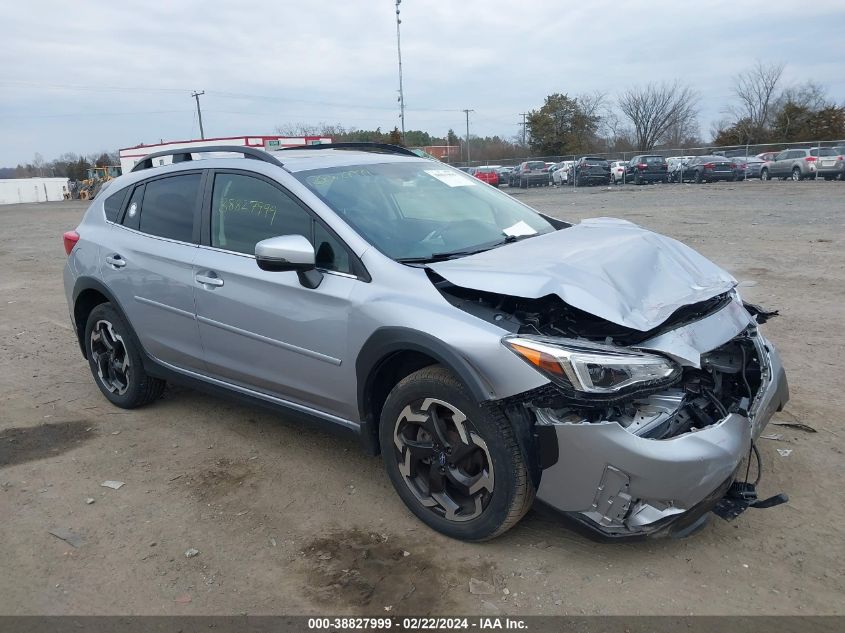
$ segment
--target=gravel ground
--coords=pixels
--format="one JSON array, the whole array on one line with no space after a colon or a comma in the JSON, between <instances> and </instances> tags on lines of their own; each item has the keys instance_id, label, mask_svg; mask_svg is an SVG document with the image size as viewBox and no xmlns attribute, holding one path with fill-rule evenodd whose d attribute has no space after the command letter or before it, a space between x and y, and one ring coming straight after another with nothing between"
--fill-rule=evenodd
<instances>
[{"instance_id":1,"label":"gravel ground","mask_svg":"<svg viewBox=\"0 0 845 633\"><path fill-rule=\"evenodd\" d=\"M299 426L270 413L180 388L169 388L163 400L131 413L110 406L95 387L70 328L61 284L62 232L75 226L85 207L75 202L0 207L0 290L0 561L0 614L269 614L274 613L461 614L842 614L845 509L843 505L843 311L845 303L845 255L842 247L845 182L751 183L515 191L517 197L543 211L572 220L595 216L618 216L687 242L738 277L745 298L781 311L764 329L782 351L793 398L773 422L810 424L816 433L771 425L784 440L761 442L765 468L761 494L789 493L790 503L773 510L751 510L731 524L716 518L692 539L601 545L572 533L556 516L534 511L505 536L487 544L464 544L439 536L416 521L396 497L378 459L362 456L355 442ZM106 479L126 482L118 491L100 486Z\"/></svg>"}]
</instances>

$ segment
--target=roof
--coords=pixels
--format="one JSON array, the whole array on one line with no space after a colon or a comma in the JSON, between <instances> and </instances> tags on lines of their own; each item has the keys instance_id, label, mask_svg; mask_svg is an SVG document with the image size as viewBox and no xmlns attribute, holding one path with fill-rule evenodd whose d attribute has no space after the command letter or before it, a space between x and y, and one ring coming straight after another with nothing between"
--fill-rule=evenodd
<instances>
[{"instance_id":1,"label":"roof","mask_svg":"<svg viewBox=\"0 0 845 633\"><path fill-rule=\"evenodd\" d=\"M357 165L408 162L430 162L430 159L412 157L408 156L346 149L310 149L306 150L286 149L286 150L269 152L273 156L282 161L286 169L292 172Z\"/></svg>"}]
</instances>

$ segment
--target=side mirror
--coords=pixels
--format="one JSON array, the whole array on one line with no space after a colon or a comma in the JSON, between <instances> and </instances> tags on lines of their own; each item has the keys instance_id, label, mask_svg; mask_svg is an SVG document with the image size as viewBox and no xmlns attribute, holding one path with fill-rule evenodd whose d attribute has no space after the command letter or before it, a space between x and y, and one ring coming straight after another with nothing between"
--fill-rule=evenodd
<instances>
[{"instance_id":1,"label":"side mirror","mask_svg":"<svg viewBox=\"0 0 845 633\"><path fill-rule=\"evenodd\" d=\"M312 289L317 288L321 283L323 276L316 268L316 258L314 248L308 239L300 235L284 235L266 239L257 243L255 247L256 264L263 270L274 272L296 271L300 282L303 286Z\"/></svg>"}]
</instances>

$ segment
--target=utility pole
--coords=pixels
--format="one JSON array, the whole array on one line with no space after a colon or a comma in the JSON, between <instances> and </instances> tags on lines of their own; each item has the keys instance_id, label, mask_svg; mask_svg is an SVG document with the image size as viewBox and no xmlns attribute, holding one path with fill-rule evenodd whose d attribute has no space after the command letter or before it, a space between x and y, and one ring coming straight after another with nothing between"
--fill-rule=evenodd
<instances>
[{"instance_id":1,"label":"utility pole","mask_svg":"<svg viewBox=\"0 0 845 633\"><path fill-rule=\"evenodd\" d=\"M525 146L526 142L526 135L527 125L526 118L528 113L520 113L523 119L522 123L519 124L522 125L522 145Z\"/></svg>"},{"instance_id":2,"label":"utility pole","mask_svg":"<svg viewBox=\"0 0 845 633\"><path fill-rule=\"evenodd\" d=\"M205 139L204 134L200 103L199 98L200 96L204 95L204 91L199 92L195 91L192 93L192 97L196 99L196 104L199 124L200 132L201 139Z\"/></svg>"},{"instance_id":3,"label":"utility pole","mask_svg":"<svg viewBox=\"0 0 845 633\"><path fill-rule=\"evenodd\" d=\"M464 109L463 111L466 116L466 135L467 157L467 166L470 166L470 144L469 127L469 114L475 110L471 109Z\"/></svg>"},{"instance_id":4,"label":"utility pole","mask_svg":"<svg viewBox=\"0 0 845 633\"><path fill-rule=\"evenodd\" d=\"M396 8L396 20L397 42L397 46L399 73L399 93L400 115L401 130L403 143L405 142L404 97L403 88L402 62L401 53L400 26L401 22L399 5L401 4L401 0L396 0L395 4Z\"/></svg>"}]
</instances>

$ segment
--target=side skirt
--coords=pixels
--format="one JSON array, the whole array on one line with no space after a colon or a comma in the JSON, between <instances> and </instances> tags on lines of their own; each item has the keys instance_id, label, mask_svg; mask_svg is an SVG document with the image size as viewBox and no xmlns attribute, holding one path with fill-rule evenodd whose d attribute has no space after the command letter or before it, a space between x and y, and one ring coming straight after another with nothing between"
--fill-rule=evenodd
<instances>
[{"instance_id":1,"label":"side skirt","mask_svg":"<svg viewBox=\"0 0 845 633\"><path fill-rule=\"evenodd\" d=\"M325 430L344 437L353 438L360 436L361 427L358 423L312 409L303 405L286 401L281 399L199 374L178 369L153 358L144 351L144 368L147 373L158 378L218 397L266 409L282 415L297 422L310 427Z\"/></svg>"}]
</instances>

